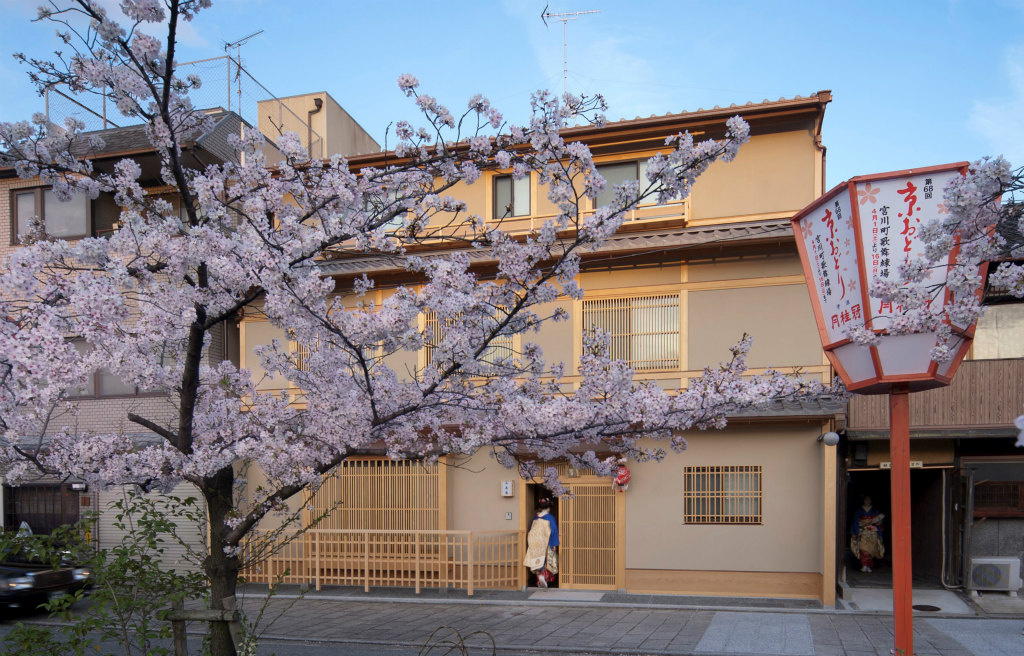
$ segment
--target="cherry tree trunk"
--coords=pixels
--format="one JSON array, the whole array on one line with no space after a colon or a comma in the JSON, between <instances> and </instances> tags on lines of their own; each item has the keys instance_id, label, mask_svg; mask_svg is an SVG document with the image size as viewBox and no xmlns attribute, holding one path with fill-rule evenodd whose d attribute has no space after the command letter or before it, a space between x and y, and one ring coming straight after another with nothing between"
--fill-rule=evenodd
<instances>
[{"instance_id":1,"label":"cherry tree trunk","mask_svg":"<svg viewBox=\"0 0 1024 656\"><path fill-rule=\"evenodd\" d=\"M239 569L239 560L231 548L227 554L224 548L236 546L227 544L225 538L228 528L225 522L232 507L234 476L233 468L228 466L203 481L202 492L206 500L209 523L210 552L204 564L204 570L210 582L210 608L217 610L233 610ZM236 650L228 622L211 622L209 626L211 656L236 656Z\"/></svg>"}]
</instances>

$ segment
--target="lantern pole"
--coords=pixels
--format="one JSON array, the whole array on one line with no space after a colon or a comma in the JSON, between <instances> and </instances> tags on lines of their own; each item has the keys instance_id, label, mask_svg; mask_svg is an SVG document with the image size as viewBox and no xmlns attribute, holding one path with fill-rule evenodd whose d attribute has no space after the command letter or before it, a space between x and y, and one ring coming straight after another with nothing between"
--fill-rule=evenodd
<instances>
[{"instance_id":1,"label":"lantern pole","mask_svg":"<svg viewBox=\"0 0 1024 656\"><path fill-rule=\"evenodd\" d=\"M890 429L891 487L893 574L894 653L904 656L913 656L911 517L910 493L909 392L909 383L895 383L890 389Z\"/></svg>"}]
</instances>

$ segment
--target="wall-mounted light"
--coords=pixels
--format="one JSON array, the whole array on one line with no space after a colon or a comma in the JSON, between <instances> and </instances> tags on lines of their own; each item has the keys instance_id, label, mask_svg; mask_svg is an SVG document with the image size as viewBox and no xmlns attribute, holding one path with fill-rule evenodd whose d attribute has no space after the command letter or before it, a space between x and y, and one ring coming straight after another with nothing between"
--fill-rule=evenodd
<instances>
[{"instance_id":1,"label":"wall-mounted light","mask_svg":"<svg viewBox=\"0 0 1024 656\"><path fill-rule=\"evenodd\" d=\"M75 491L84 492L88 490L87 484L83 482L76 482L71 484L71 488Z\"/></svg>"},{"instance_id":2,"label":"wall-mounted light","mask_svg":"<svg viewBox=\"0 0 1024 656\"><path fill-rule=\"evenodd\" d=\"M821 442L830 447L835 446L839 443L840 437L838 433L831 431L818 436L817 441Z\"/></svg>"}]
</instances>

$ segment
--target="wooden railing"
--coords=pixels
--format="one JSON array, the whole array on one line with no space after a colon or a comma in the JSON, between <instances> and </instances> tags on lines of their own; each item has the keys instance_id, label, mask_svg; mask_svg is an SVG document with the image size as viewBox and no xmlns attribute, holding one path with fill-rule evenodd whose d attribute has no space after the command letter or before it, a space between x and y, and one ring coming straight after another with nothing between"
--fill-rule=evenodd
<instances>
[{"instance_id":1,"label":"wooden railing","mask_svg":"<svg viewBox=\"0 0 1024 656\"><path fill-rule=\"evenodd\" d=\"M521 563L525 547L525 537L521 531L420 531L313 529L297 535L256 536L246 544L241 555L244 566L243 575L248 582L313 584L318 591L325 585L354 586L361 585L367 593L371 587L413 587L418 594L422 588L464 588L471 597L476 589L517 589L523 584Z\"/></svg>"},{"instance_id":2,"label":"wooden railing","mask_svg":"<svg viewBox=\"0 0 1024 656\"><path fill-rule=\"evenodd\" d=\"M949 386L910 395L910 427L917 430L963 428L968 432L1010 427L1021 411L1021 403L1024 398L1024 359L1005 359L1001 360L976 360L963 362ZM888 395L863 396L855 395L850 400L848 430L888 430L889 424Z\"/></svg>"},{"instance_id":3,"label":"wooden railing","mask_svg":"<svg viewBox=\"0 0 1024 656\"><path fill-rule=\"evenodd\" d=\"M627 231L629 226L641 226L648 224L661 227L668 225L682 227L690 217L690 200L688 198L681 201L673 201L663 205L652 205L644 206L628 211L623 221L623 225ZM517 217L508 217L491 223L500 224L502 229L513 234L527 232L539 229L545 222L555 217L555 214L539 214ZM592 214L594 210L581 210L580 214L584 218Z\"/></svg>"}]
</instances>

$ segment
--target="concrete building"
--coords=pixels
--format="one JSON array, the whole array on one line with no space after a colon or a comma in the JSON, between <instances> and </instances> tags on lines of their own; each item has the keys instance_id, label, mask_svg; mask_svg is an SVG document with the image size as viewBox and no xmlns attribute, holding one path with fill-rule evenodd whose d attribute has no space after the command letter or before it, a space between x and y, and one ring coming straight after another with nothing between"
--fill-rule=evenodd
<instances>
[{"instance_id":1,"label":"concrete building","mask_svg":"<svg viewBox=\"0 0 1024 656\"><path fill-rule=\"evenodd\" d=\"M61 203L39 178L18 178L13 167L0 162L0 234L8 235L0 243L0 258L18 248L18 235L26 232L32 216L39 216L50 236L69 240L103 235L117 228L121 209L106 192L93 201L80 195ZM25 520L35 532L47 532L60 525L73 523L94 511L100 511L89 535L100 547L112 546L121 540L121 530L115 526L115 513L102 512L123 496L122 489L96 490L71 481L44 477L16 486L0 485L0 527L15 527ZM278 128L296 131L307 147L313 134L312 150L319 152L325 146L319 134L330 133L326 146L342 153L379 151L375 141L327 94L322 92L260 103L261 126L268 141L264 151L269 162L281 158L272 142L279 134ZM47 428L55 432L73 421L77 430L102 432L119 431L143 441L156 437L127 419L127 412L136 412L160 424L171 422L176 418L174 403L164 395L142 394L113 375L100 373L74 398L75 414L65 413L56 417ZM110 128L83 136L99 136L105 144L99 150L87 150L85 138L77 155L91 159L97 171L112 171L115 163L124 158L134 159L141 167L140 182L149 194L175 199L160 178L159 159L146 134L144 125ZM206 111L214 120L211 130L182 146L185 167L201 170L209 165L238 161L238 157L228 139L249 125L236 113L217 108ZM213 330L206 356L209 363L239 359L238 325L226 322ZM295 119L305 106L321 109L315 129ZM203 544L203 526L181 526L181 536ZM184 550L172 541L168 542L168 562L180 566ZM184 484L175 491L180 497L195 493Z\"/></svg>"}]
</instances>

